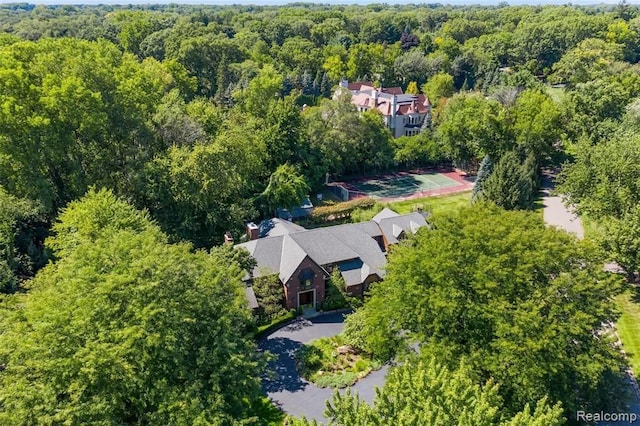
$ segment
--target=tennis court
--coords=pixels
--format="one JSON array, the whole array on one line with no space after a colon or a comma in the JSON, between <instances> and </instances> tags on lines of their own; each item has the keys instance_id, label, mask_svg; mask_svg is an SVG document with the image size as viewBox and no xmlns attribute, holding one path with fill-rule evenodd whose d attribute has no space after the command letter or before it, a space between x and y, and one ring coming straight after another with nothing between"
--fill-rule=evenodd
<instances>
[{"instance_id":1,"label":"tennis court","mask_svg":"<svg viewBox=\"0 0 640 426\"><path fill-rule=\"evenodd\" d=\"M438 194L444 192L455 192L461 186L466 188L465 181L455 174L449 173L444 174L435 172L421 173L404 172L387 174L387 175L352 181L348 182L349 190L367 196L378 199L387 199L410 198L418 196L425 196Z\"/></svg>"}]
</instances>

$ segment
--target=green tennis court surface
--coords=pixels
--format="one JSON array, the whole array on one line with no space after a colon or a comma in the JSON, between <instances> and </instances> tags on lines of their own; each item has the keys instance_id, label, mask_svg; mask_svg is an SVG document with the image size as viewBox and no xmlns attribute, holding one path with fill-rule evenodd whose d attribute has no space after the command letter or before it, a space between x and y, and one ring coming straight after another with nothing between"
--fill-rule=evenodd
<instances>
[{"instance_id":1,"label":"green tennis court surface","mask_svg":"<svg viewBox=\"0 0 640 426\"><path fill-rule=\"evenodd\" d=\"M356 191L362 192L374 198L393 198L409 196L419 192L428 191L457 186L461 185L461 183L439 173L432 173L430 174L413 174L393 175L382 177L373 178L362 181L349 183L354 187Z\"/></svg>"}]
</instances>

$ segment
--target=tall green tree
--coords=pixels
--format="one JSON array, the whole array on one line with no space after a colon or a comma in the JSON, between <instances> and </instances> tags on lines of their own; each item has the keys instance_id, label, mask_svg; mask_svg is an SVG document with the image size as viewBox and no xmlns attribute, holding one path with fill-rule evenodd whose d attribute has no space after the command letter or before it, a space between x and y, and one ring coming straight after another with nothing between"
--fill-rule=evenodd
<instances>
[{"instance_id":1,"label":"tall green tree","mask_svg":"<svg viewBox=\"0 0 640 426\"><path fill-rule=\"evenodd\" d=\"M0 102L5 106L0 112L0 183L11 193L21 198L29 198L40 203L50 218L58 208L83 194L91 184L109 186L121 194L133 197L136 192L136 182L145 163L163 148L156 143L149 125L150 120L165 94L177 81L177 68L149 59L140 62L130 54L124 54L113 44L106 41L90 42L70 39L46 39L36 42L22 42L0 47Z\"/></svg>"},{"instance_id":2,"label":"tall green tree","mask_svg":"<svg viewBox=\"0 0 640 426\"><path fill-rule=\"evenodd\" d=\"M511 112L510 130L515 140L516 148L522 156L534 156L539 165L548 162L553 153L562 133L561 113L556 103L545 92L533 90L525 90L517 96L514 108Z\"/></svg>"},{"instance_id":3,"label":"tall green tree","mask_svg":"<svg viewBox=\"0 0 640 426\"><path fill-rule=\"evenodd\" d=\"M445 360L467 360L480 381L493 378L512 413L547 396L552 404L561 401L566 414L574 416L577 409L595 409L616 404L619 400L615 393L621 394L621 359L613 341L603 331L603 325L616 318L612 298L619 288L619 278L605 273L593 247L560 230L546 227L536 214L508 211L479 203L453 214L433 216L431 230L421 230L409 244L396 246L390 255L385 280L373 287L365 306L348 318L345 331L351 328L357 346L379 357L388 358L405 350L411 351L412 343L418 342L423 352L437 354Z\"/></svg>"},{"instance_id":4,"label":"tall green tree","mask_svg":"<svg viewBox=\"0 0 640 426\"><path fill-rule=\"evenodd\" d=\"M503 124L499 117L502 107L497 101L483 98L480 94L459 94L450 99L436 122L436 133L449 157L462 166L473 160L481 158L488 154L497 157L505 150L506 141L503 134Z\"/></svg>"},{"instance_id":5,"label":"tall green tree","mask_svg":"<svg viewBox=\"0 0 640 426\"><path fill-rule=\"evenodd\" d=\"M453 78L450 74L444 73L440 73L431 77L427 82L422 85L421 89L424 94L427 95L432 105L436 107L442 98L447 98L452 96L455 91Z\"/></svg>"},{"instance_id":6,"label":"tall green tree","mask_svg":"<svg viewBox=\"0 0 640 426\"><path fill-rule=\"evenodd\" d=\"M609 259L613 261L625 271L629 281L636 281L636 275L640 270L640 208L637 206L620 218L616 218L610 217L604 218L601 222L602 227L596 237L603 249Z\"/></svg>"},{"instance_id":7,"label":"tall green tree","mask_svg":"<svg viewBox=\"0 0 640 426\"><path fill-rule=\"evenodd\" d=\"M536 165L531 156L529 161L521 162L517 154L513 151L509 151L502 156L488 178L483 182L479 193L477 197L483 200L492 202L501 207L508 210L531 208L534 199L536 187L535 177L536 175Z\"/></svg>"},{"instance_id":8,"label":"tall green tree","mask_svg":"<svg viewBox=\"0 0 640 426\"><path fill-rule=\"evenodd\" d=\"M487 154L480 164L477 176L474 185L472 192L472 202L475 202L479 200L481 196L484 184L491 174L493 170L493 164L490 158Z\"/></svg>"},{"instance_id":9,"label":"tall green tree","mask_svg":"<svg viewBox=\"0 0 640 426\"><path fill-rule=\"evenodd\" d=\"M269 100L267 110L259 137L263 139L267 151L266 168L270 171L275 171L278 166L288 163L303 165L308 164L310 152L305 132L305 127L301 117L300 107L296 104L297 98L296 93L281 99L275 99Z\"/></svg>"},{"instance_id":10,"label":"tall green tree","mask_svg":"<svg viewBox=\"0 0 640 426\"><path fill-rule=\"evenodd\" d=\"M187 424L231 423L252 417L252 406L260 396L257 374L262 363L246 333L250 321L240 279L243 272L235 263L225 263L224 258L193 251L188 244L169 245L156 225L108 192L89 192L85 199L71 204L60 217L54 248L58 261L41 270L31 284L29 294L17 296L16 303L5 307L11 314L1 319L0 359L4 368L0 373L0 422L7 424L41 423L114 424L140 423ZM105 205L114 215L113 220L102 209Z\"/></svg>"},{"instance_id":11,"label":"tall green tree","mask_svg":"<svg viewBox=\"0 0 640 426\"><path fill-rule=\"evenodd\" d=\"M173 147L147 164L144 170L144 187L146 191L141 197L141 202L173 240L189 240L199 247L210 247L217 242L221 242L223 234L240 226L245 221L255 217L253 197L263 191L265 171L263 162L266 157L264 142L258 138L257 124L255 120L245 120L242 125L228 125L235 122L236 118L230 117L214 139L193 146Z\"/></svg>"},{"instance_id":12,"label":"tall green tree","mask_svg":"<svg viewBox=\"0 0 640 426\"><path fill-rule=\"evenodd\" d=\"M291 164L283 164L277 168L275 172L270 176L268 184L262 195L267 201L268 206L272 209L279 208L284 208L291 209L300 205L303 200L307 197L310 189L303 177Z\"/></svg>"},{"instance_id":13,"label":"tall green tree","mask_svg":"<svg viewBox=\"0 0 640 426\"><path fill-rule=\"evenodd\" d=\"M640 202L640 169L638 165L640 161L640 138L633 133L616 136L610 141L592 146L585 140L577 146L574 163L566 166L562 171L559 177L560 184L557 189L564 196L565 200L581 214L585 213L596 220L608 216L620 219L633 210Z\"/></svg>"},{"instance_id":14,"label":"tall green tree","mask_svg":"<svg viewBox=\"0 0 640 426\"><path fill-rule=\"evenodd\" d=\"M391 424L406 426L418 424L428 426L462 424L472 426L534 426L538 425L559 426L565 423L560 405L550 406L545 399L525 407L523 411L511 416L507 413L498 392L498 386L490 381L483 386L474 383L473 374L468 367L463 365L453 370L439 363L433 358L420 360L413 360L394 368L389 372L384 387L377 390L374 404L370 406L348 390L345 394L335 392L331 402L327 401L326 415L329 419L329 425L338 426L362 426ZM292 424L300 426L314 424L303 420Z\"/></svg>"}]
</instances>

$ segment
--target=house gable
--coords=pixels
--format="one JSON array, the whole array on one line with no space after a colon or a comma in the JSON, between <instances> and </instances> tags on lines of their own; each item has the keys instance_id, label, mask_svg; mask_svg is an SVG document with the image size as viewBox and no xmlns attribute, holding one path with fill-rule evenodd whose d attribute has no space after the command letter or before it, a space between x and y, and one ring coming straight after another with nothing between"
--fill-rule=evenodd
<instances>
[{"instance_id":1,"label":"house gable","mask_svg":"<svg viewBox=\"0 0 640 426\"><path fill-rule=\"evenodd\" d=\"M396 243L407 235L416 233L419 228L427 225L424 217L419 212L401 216L389 209L385 209L374 217L372 221L307 230L301 227L293 229L291 233L256 239L236 246L247 249L258 264L251 273L244 277L249 283L253 278L266 275L277 274L284 289L287 308L298 308L301 304L322 303L325 297L325 282L331 271L337 268L345 280L347 292L352 295L362 295L370 283L383 279L385 274L386 258L385 254L390 244Z\"/></svg>"}]
</instances>

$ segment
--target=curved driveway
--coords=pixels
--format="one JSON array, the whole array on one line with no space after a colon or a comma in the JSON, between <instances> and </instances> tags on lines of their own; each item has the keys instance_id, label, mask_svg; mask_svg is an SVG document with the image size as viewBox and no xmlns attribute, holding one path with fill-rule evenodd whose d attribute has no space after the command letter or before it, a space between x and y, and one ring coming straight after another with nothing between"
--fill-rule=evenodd
<instances>
[{"instance_id":1,"label":"curved driveway","mask_svg":"<svg viewBox=\"0 0 640 426\"><path fill-rule=\"evenodd\" d=\"M275 357L267 369L273 372L263 379L263 389L269 398L281 409L286 413L299 417L305 416L309 420L314 419L320 422L327 422L323 415L327 400L331 400L334 389L320 388L300 377L295 366L294 353L304 344L323 337L330 337L338 334L343 330L344 313L332 313L319 316L310 320L300 319L276 331L259 342L259 349L271 352ZM352 392L357 391L363 400L372 403L375 395L375 387L382 387L388 366L384 366L380 370L373 372L350 388Z\"/></svg>"}]
</instances>

